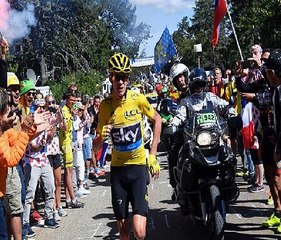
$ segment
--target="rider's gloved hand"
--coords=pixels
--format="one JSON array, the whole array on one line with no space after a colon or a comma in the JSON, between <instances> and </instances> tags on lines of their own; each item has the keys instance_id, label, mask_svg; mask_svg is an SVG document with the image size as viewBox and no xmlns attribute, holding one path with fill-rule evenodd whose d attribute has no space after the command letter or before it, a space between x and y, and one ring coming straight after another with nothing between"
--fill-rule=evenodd
<instances>
[{"instance_id":1,"label":"rider's gloved hand","mask_svg":"<svg viewBox=\"0 0 281 240\"><path fill-rule=\"evenodd\" d=\"M160 166L157 160L155 155L154 154L150 154L148 160L148 165L150 172L152 176L153 177L158 178L160 173Z\"/></svg>"},{"instance_id":2,"label":"rider's gloved hand","mask_svg":"<svg viewBox=\"0 0 281 240\"><path fill-rule=\"evenodd\" d=\"M102 129L102 131L101 136L103 141L109 140L107 139L109 138L112 127L112 125L104 125Z\"/></svg>"}]
</instances>

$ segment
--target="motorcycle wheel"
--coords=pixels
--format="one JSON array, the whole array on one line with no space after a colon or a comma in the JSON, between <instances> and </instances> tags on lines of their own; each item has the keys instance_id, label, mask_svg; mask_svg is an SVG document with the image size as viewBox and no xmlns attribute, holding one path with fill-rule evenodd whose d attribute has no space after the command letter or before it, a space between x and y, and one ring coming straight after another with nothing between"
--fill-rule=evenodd
<instances>
[{"instance_id":1,"label":"motorcycle wheel","mask_svg":"<svg viewBox=\"0 0 281 240\"><path fill-rule=\"evenodd\" d=\"M212 207L211 208L211 219L212 229L211 227L212 233L212 239L215 240L223 240L224 238L225 217L225 206L224 202L221 198L220 192L219 188L215 185L211 185L210 188L210 195Z\"/></svg>"}]
</instances>

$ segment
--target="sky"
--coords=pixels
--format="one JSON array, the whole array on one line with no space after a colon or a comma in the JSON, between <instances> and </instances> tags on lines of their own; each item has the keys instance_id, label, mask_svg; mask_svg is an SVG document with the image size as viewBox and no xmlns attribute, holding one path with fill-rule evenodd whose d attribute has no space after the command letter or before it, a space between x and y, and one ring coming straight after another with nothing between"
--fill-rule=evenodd
<instances>
[{"instance_id":1,"label":"sky","mask_svg":"<svg viewBox=\"0 0 281 240\"><path fill-rule=\"evenodd\" d=\"M154 48L156 44L160 38L165 28L167 26L171 35L177 28L178 23L180 22L182 18L186 16L191 18L193 14L193 8L195 4L195 0L130 0L131 3L136 5L136 9L137 23L143 22L151 26L150 34L152 37L147 41L146 45L141 45L141 50L144 49L147 57L154 55Z\"/></svg>"}]
</instances>

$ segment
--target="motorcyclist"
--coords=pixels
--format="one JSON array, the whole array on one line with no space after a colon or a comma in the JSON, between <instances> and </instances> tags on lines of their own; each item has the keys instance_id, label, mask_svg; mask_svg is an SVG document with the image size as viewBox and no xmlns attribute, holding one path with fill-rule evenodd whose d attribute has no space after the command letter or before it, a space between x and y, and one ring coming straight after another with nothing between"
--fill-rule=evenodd
<instances>
[{"instance_id":1,"label":"motorcyclist","mask_svg":"<svg viewBox=\"0 0 281 240\"><path fill-rule=\"evenodd\" d=\"M211 107L219 114L225 113L228 109L229 103L210 92L203 92L207 84L207 76L205 70L201 68L195 68L190 72L189 79L189 83L188 85L191 95L186 97L181 100L179 108L176 115L171 122L171 126L179 127L190 118L194 112L207 108L207 106ZM174 145L168 157L170 178L170 183L175 189L176 183L174 177L173 169L177 164L178 154L183 143L183 136L182 131L178 131L177 137L178 141L181 141L181 144ZM234 114L235 110L233 109L231 112ZM174 193L171 198L174 199Z\"/></svg>"},{"instance_id":2,"label":"motorcyclist","mask_svg":"<svg viewBox=\"0 0 281 240\"><path fill-rule=\"evenodd\" d=\"M179 101L183 98L187 96L189 94L188 81L188 76L190 72L188 67L184 64L182 63L176 63L171 67L170 72L170 76L174 85L180 93Z\"/></svg>"},{"instance_id":3,"label":"motorcyclist","mask_svg":"<svg viewBox=\"0 0 281 240\"><path fill-rule=\"evenodd\" d=\"M193 113L201 110L208 107L208 102L210 102L213 108L217 114L222 114L227 111L230 103L210 92L204 92L204 88L206 87L207 81L207 76L203 68L194 68L191 72L189 76L189 87L191 95L186 97L181 100L178 112L174 118L171 123L172 125L179 126L189 118ZM232 108L229 113L235 114L235 110Z\"/></svg>"},{"instance_id":4,"label":"motorcyclist","mask_svg":"<svg viewBox=\"0 0 281 240\"><path fill-rule=\"evenodd\" d=\"M176 87L180 94L179 98L177 100L178 103L189 94L188 77L189 73L190 73L189 69L185 64L177 62L177 63L173 64L173 65L170 70L170 78L172 78L172 81L175 87ZM169 174L170 184L174 189L176 186L176 182L174 178L173 168L176 166L178 153L183 143L183 135L181 130L178 130L177 132L170 136L172 144L171 148L169 149L168 158ZM175 200L175 192L174 190L171 198L173 199L171 200Z\"/></svg>"}]
</instances>

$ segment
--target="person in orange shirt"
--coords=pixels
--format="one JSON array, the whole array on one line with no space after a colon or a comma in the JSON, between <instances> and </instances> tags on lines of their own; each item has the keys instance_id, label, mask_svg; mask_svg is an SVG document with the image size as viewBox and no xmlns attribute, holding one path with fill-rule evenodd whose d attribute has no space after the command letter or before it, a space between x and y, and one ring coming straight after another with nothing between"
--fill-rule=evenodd
<instances>
[{"instance_id":1,"label":"person in orange shirt","mask_svg":"<svg viewBox=\"0 0 281 240\"><path fill-rule=\"evenodd\" d=\"M16 166L22 157L24 153L26 147L31 137L35 134L36 130L32 116L26 117L22 124L22 131L17 131L11 128L16 121L16 117L14 113L10 118L8 116L10 112L10 108L8 105L8 92L4 89L0 89L0 239L8 239L6 229L4 214L4 209L3 200L6 188L6 179L7 175L8 167L12 167Z\"/></svg>"}]
</instances>

